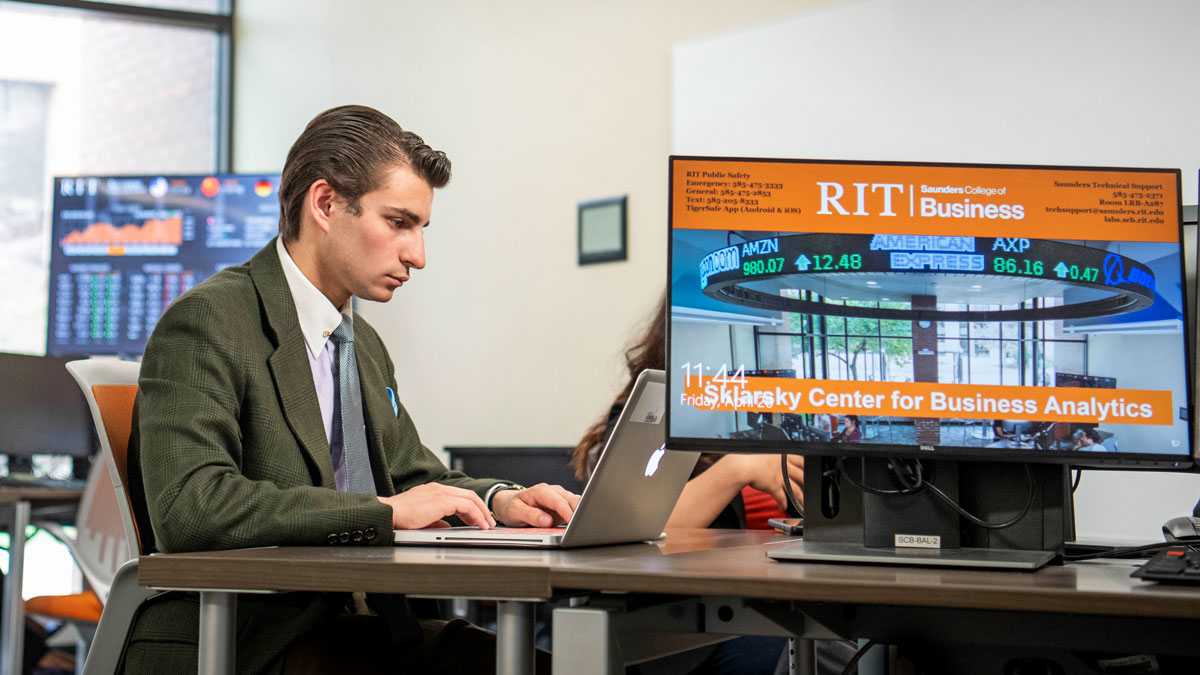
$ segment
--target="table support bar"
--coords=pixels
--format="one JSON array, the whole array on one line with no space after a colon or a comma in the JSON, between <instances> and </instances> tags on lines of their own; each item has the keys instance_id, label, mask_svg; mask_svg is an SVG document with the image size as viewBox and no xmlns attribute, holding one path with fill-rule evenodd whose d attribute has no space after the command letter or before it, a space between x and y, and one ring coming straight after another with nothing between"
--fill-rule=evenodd
<instances>
[{"instance_id":1,"label":"table support bar","mask_svg":"<svg viewBox=\"0 0 1200 675\"><path fill-rule=\"evenodd\" d=\"M3 637L0 643L3 647L3 652L0 656L0 671L7 673L22 673L22 667L24 628L24 602L22 594L22 586L24 562L25 532L31 518L31 505L29 501L19 500L12 504L12 528L10 532L9 561L9 572L4 581L3 614Z\"/></svg>"},{"instance_id":2,"label":"table support bar","mask_svg":"<svg viewBox=\"0 0 1200 675\"><path fill-rule=\"evenodd\" d=\"M816 643L813 639L788 638L788 675L815 675L817 671Z\"/></svg>"},{"instance_id":3,"label":"table support bar","mask_svg":"<svg viewBox=\"0 0 1200 675\"><path fill-rule=\"evenodd\" d=\"M518 601L498 601L497 606L497 638L496 669L497 675L533 675L535 646L534 633L534 603Z\"/></svg>"},{"instance_id":4,"label":"table support bar","mask_svg":"<svg viewBox=\"0 0 1200 675\"><path fill-rule=\"evenodd\" d=\"M626 670L616 642L614 620L619 618L619 613L612 609L584 607L573 607L568 609L556 609L553 615L553 626L554 654L552 664L552 675L621 675Z\"/></svg>"},{"instance_id":5,"label":"table support bar","mask_svg":"<svg viewBox=\"0 0 1200 675\"><path fill-rule=\"evenodd\" d=\"M236 594L229 592L201 591L200 596L199 623L199 656L198 671L200 675L226 675L234 672L235 660L235 644Z\"/></svg>"}]
</instances>

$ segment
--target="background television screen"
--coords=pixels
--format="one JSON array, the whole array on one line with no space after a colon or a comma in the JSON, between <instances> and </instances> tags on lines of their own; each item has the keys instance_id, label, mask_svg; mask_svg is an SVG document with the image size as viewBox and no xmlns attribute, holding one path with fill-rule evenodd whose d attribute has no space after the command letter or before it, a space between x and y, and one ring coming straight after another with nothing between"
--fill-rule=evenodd
<instances>
[{"instance_id":1,"label":"background television screen","mask_svg":"<svg viewBox=\"0 0 1200 675\"><path fill-rule=\"evenodd\" d=\"M670 301L668 442L671 447L877 455L901 454L1105 464L1187 466L1192 456L1185 306L1178 170L917 164L675 157L671 161ZM859 420L857 433L846 424L847 417Z\"/></svg>"},{"instance_id":2,"label":"background television screen","mask_svg":"<svg viewBox=\"0 0 1200 675\"><path fill-rule=\"evenodd\" d=\"M46 351L47 355L139 355L161 312L180 294L229 265L242 263L270 241L279 228L278 174L199 174L191 175L59 177L55 179L51 229L49 309Z\"/></svg>"}]
</instances>

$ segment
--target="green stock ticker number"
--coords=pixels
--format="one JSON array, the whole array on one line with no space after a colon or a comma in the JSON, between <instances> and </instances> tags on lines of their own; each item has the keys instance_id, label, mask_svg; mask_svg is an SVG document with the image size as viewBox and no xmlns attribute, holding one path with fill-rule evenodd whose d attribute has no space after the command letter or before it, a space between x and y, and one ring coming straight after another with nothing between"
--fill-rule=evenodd
<instances>
[{"instance_id":1,"label":"green stock ticker number","mask_svg":"<svg viewBox=\"0 0 1200 675\"><path fill-rule=\"evenodd\" d=\"M1057 277L1062 278L1068 278L1074 280L1081 280L1094 282L1098 280L1099 276L1099 269L1094 267L1080 267L1077 265L1068 265L1061 262L1052 269Z\"/></svg>"},{"instance_id":2,"label":"green stock ticker number","mask_svg":"<svg viewBox=\"0 0 1200 675\"><path fill-rule=\"evenodd\" d=\"M856 270L862 268L862 258L860 254L844 254L840 255L820 254L805 255L801 254L797 258L794 263L798 272L837 270Z\"/></svg>"},{"instance_id":3,"label":"green stock ticker number","mask_svg":"<svg viewBox=\"0 0 1200 675\"><path fill-rule=\"evenodd\" d=\"M1012 258L995 257L992 264L994 272L1005 274L1014 274L1040 276L1044 274L1044 265L1042 261L1038 260L1020 260Z\"/></svg>"},{"instance_id":4,"label":"green stock ticker number","mask_svg":"<svg viewBox=\"0 0 1200 675\"><path fill-rule=\"evenodd\" d=\"M784 271L786 259L781 257L770 258L746 261L742 266L744 275L749 276L767 273L776 273Z\"/></svg>"}]
</instances>

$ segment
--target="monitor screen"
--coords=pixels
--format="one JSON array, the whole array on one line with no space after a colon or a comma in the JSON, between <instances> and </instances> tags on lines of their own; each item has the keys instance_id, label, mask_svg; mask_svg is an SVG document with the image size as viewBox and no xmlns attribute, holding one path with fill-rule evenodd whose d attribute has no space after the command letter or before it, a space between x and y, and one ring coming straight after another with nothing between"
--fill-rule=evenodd
<instances>
[{"instance_id":1,"label":"monitor screen","mask_svg":"<svg viewBox=\"0 0 1200 675\"><path fill-rule=\"evenodd\" d=\"M689 449L962 458L1184 468L1192 463L1186 330L1179 170L672 157L671 162L668 446Z\"/></svg>"},{"instance_id":2,"label":"monitor screen","mask_svg":"<svg viewBox=\"0 0 1200 675\"><path fill-rule=\"evenodd\" d=\"M15 456L40 454L90 457L98 447L91 415L85 396L64 365L71 359L9 354L0 354L0 369L10 385L0 389L0 454Z\"/></svg>"},{"instance_id":3,"label":"monitor screen","mask_svg":"<svg viewBox=\"0 0 1200 675\"><path fill-rule=\"evenodd\" d=\"M175 297L227 266L242 263L270 241L279 228L278 174L202 174L190 175L56 177L52 213L47 355L139 355L160 314Z\"/></svg>"}]
</instances>

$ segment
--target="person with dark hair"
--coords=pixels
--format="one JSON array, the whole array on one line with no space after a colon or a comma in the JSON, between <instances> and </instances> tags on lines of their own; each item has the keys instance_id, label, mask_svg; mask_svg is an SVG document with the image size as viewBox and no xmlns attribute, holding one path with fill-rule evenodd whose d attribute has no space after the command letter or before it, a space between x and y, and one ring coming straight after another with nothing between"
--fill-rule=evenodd
<instances>
[{"instance_id":1,"label":"person with dark hair","mask_svg":"<svg viewBox=\"0 0 1200 675\"><path fill-rule=\"evenodd\" d=\"M668 527L705 527L743 529L747 526L746 494L763 508L770 510L770 517L785 517L788 504L779 454L725 454L703 453L668 522ZM664 295L639 339L624 355L629 376L624 388L617 396L606 415L596 421L586 432L572 453L571 464L578 478L585 481L595 468L601 451L635 385L638 376L644 369L661 369L665 368L666 300ZM798 500L802 500L803 456L788 455L788 464L792 490ZM765 513L762 518L752 518L765 528L767 518Z\"/></svg>"},{"instance_id":2,"label":"person with dark hair","mask_svg":"<svg viewBox=\"0 0 1200 675\"><path fill-rule=\"evenodd\" d=\"M787 505L780 455L776 454L721 454L703 453L671 514L667 527L745 529L749 523L765 528L768 517L785 517ZM786 644L785 639L768 637L740 637L709 647L693 650L628 668L630 672L645 675L664 673L723 674L769 674L775 672ZM578 478L586 480L595 468L604 445L641 372L646 369L663 369L665 365L666 301L665 295L639 339L624 353L629 379L607 413L591 426L573 451L571 462ZM796 498L802 499L803 456L789 455L788 460L789 479Z\"/></svg>"},{"instance_id":3,"label":"person with dark hair","mask_svg":"<svg viewBox=\"0 0 1200 675\"><path fill-rule=\"evenodd\" d=\"M848 414L843 417L843 429L830 439L834 442L849 442L854 443L861 442L862 438L862 434L860 426L860 419L858 415L854 414Z\"/></svg>"},{"instance_id":4,"label":"person with dark hair","mask_svg":"<svg viewBox=\"0 0 1200 675\"><path fill-rule=\"evenodd\" d=\"M1012 424L1005 420L997 419L993 421L992 428L993 434L998 441L1015 441L1017 438L1017 433L1008 425Z\"/></svg>"},{"instance_id":5,"label":"person with dark hair","mask_svg":"<svg viewBox=\"0 0 1200 675\"><path fill-rule=\"evenodd\" d=\"M392 529L446 526L447 517L486 529L494 524L547 526L570 520L579 496L543 483L527 489L501 480L475 479L448 469L420 442L414 423L396 396L395 368L381 337L351 306L351 297L385 303L426 264L423 231L430 221L434 189L445 185L452 174L449 159L382 113L364 106L341 106L314 117L289 151L280 184L280 235L243 265L228 268L179 297L161 317L144 351L129 448L129 491L146 549L165 552L213 550L266 546L390 546ZM463 622L424 621L402 596L327 593L292 593L238 598L236 672L254 675L285 673L494 672L494 636ZM196 598L176 593L154 599L140 612L124 657L125 673L182 673L197 669Z\"/></svg>"},{"instance_id":6,"label":"person with dark hair","mask_svg":"<svg viewBox=\"0 0 1200 675\"><path fill-rule=\"evenodd\" d=\"M1102 444L1102 438L1099 432L1093 427L1086 427L1078 435L1076 439L1074 449L1083 450L1106 450Z\"/></svg>"}]
</instances>

